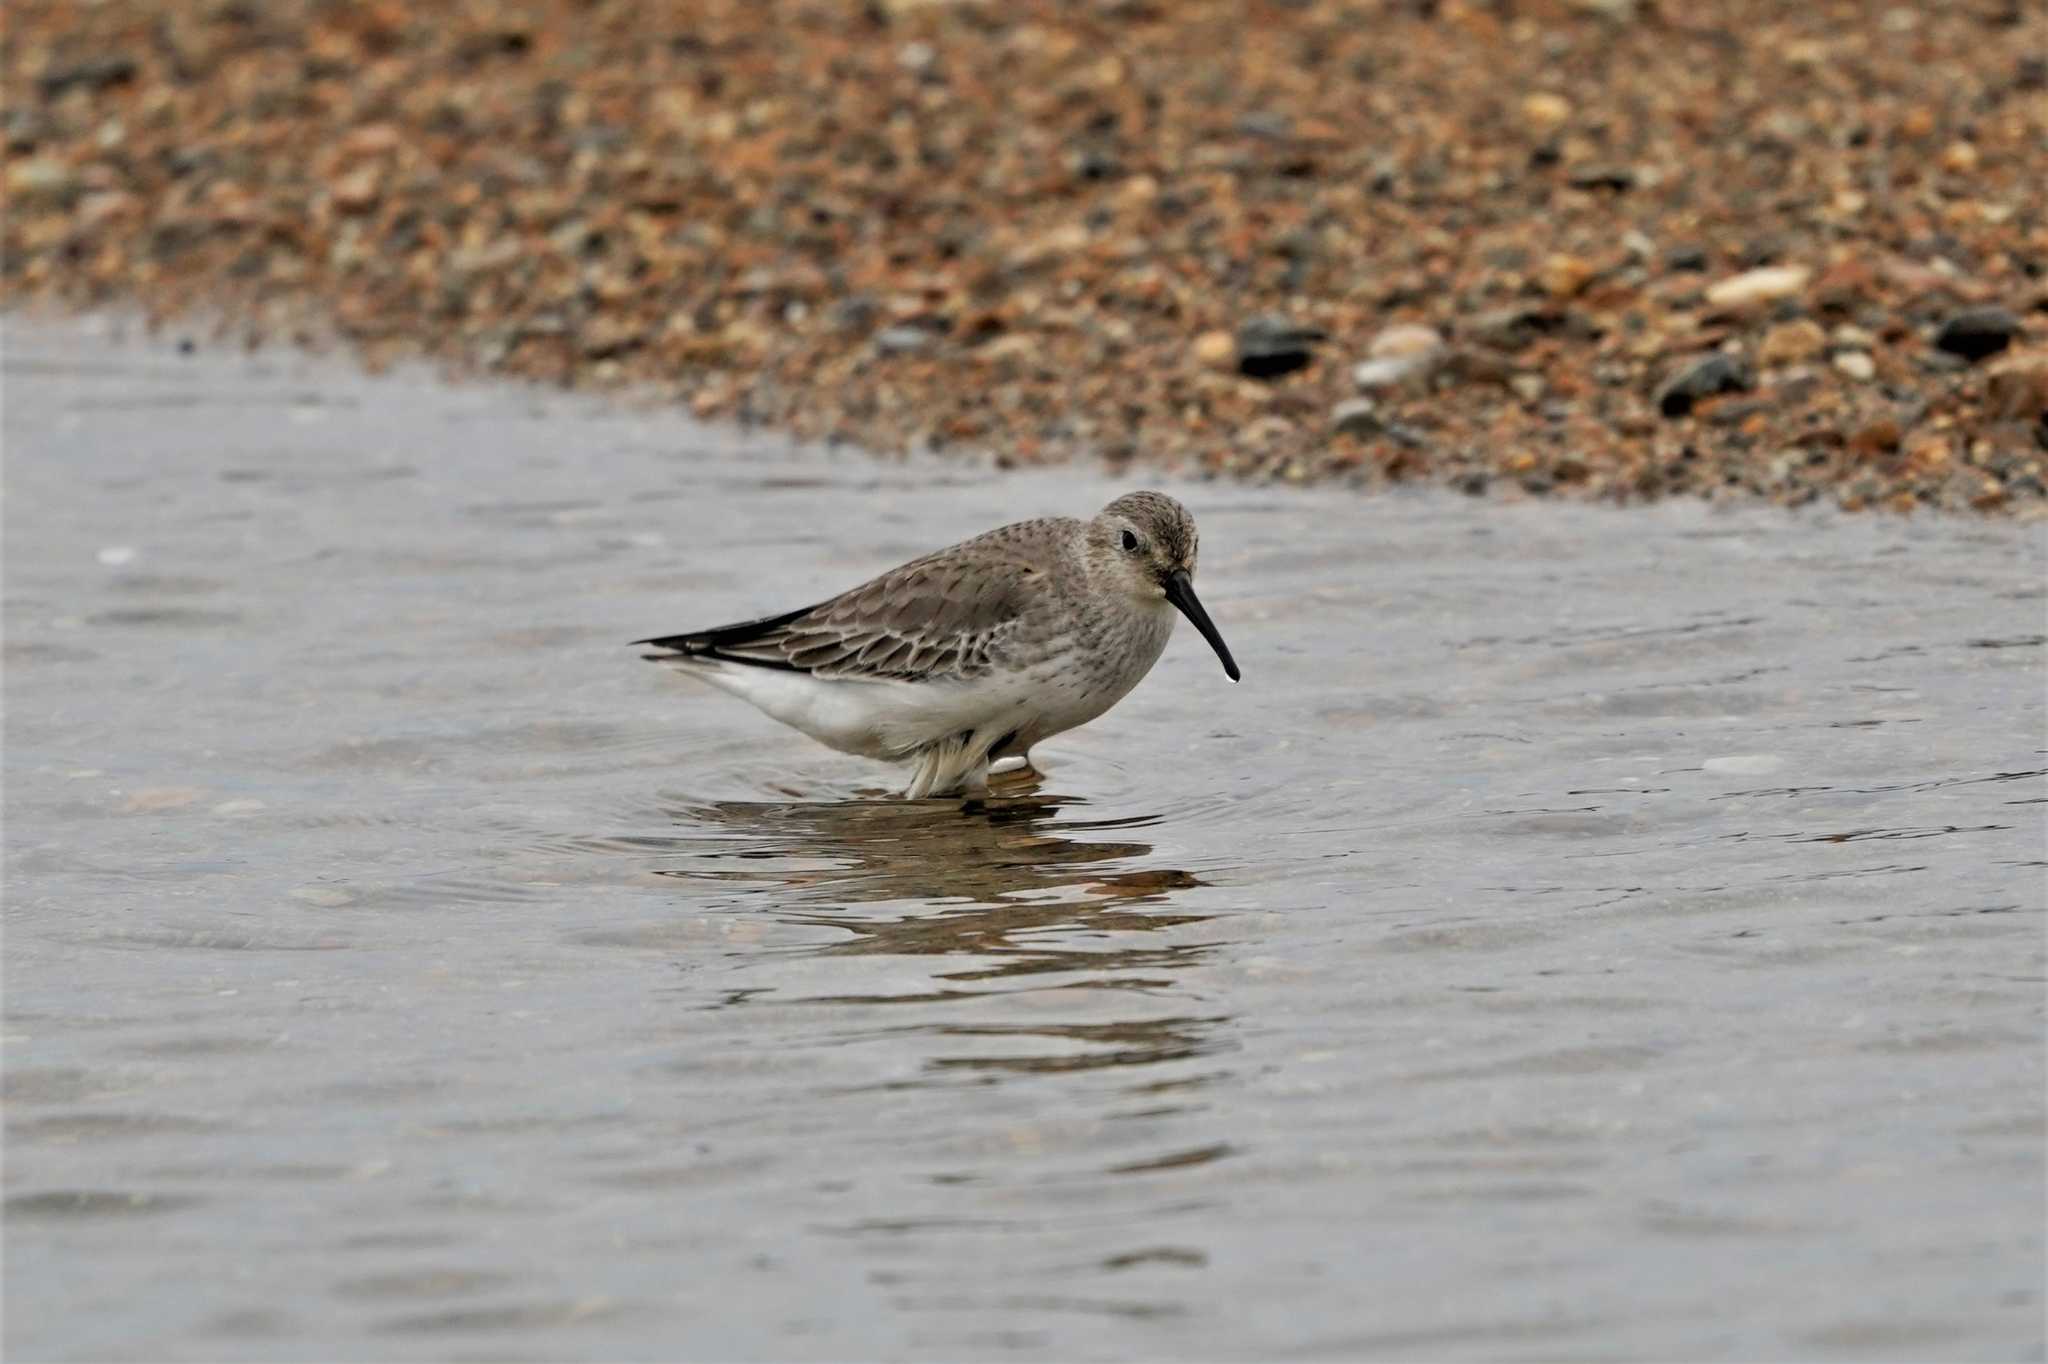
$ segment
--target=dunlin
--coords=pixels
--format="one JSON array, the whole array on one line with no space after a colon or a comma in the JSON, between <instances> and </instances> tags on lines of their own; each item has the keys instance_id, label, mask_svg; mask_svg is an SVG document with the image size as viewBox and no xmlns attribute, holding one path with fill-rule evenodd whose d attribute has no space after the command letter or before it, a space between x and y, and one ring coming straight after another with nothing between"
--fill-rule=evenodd
<instances>
[{"instance_id":1,"label":"dunlin","mask_svg":"<svg viewBox=\"0 0 2048 1364\"><path fill-rule=\"evenodd\" d=\"M906 797L985 792L991 762L1028 755L1038 742L1096 718L1131 690L1159 659L1179 611L1193 621L1235 682L1240 671L1193 589L1198 533L1183 505L1160 492L1140 491L1117 498L1092 519L1050 518L1012 523L903 565L822 603L758 620L635 642L663 650L644 657L669 664L748 700L766 714L841 752L915 764Z\"/></svg>"}]
</instances>

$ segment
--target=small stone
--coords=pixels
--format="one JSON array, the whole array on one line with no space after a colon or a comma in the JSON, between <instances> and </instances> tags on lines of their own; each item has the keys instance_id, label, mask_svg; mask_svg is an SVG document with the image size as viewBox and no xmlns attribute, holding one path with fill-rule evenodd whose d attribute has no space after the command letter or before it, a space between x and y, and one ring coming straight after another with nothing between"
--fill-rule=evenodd
<instances>
[{"instance_id":1,"label":"small stone","mask_svg":"<svg viewBox=\"0 0 2048 1364\"><path fill-rule=\"evenodd\" d=\"M1958 174L1966 174L1977 169L1979 162L1979 153L1973 144L1966 141L1956 141L1945 148L1941 156L1941 164L1944 170Z\"/></svg>"},{"instance_id":2,"label":"small stone","mask_svg":"<svg viewBox=\"0 0 2048 1364\"><path fill-rule=\"evenodd\" d=\"M1365 392L1383 389L1429 374L1441 361L1445 352L1443 336L1433 328L1415 324L1401 324L1382 329L1368 346L1369 359L1353 368L1353 384Z\"/></svg>"},{"instance_id":3,"label":"small stone","mask_svg":"<svg viewBox=\"0 0 2048 1364\"><path fill-rule=\"evenodd\" d=\"M1522 101L1521 110L1525 124L1537 131L1546 133L1554 130L1571 118L1572 106L1563 96L1550 92L1537 92L1529 95Z\"/></svg>"},{"instance_id":4,"label":"small stone","mask_svg":"<svg viewBox=\"0 0 2048 1364\"><path fill-rule=\"evenodd\" d=\"M580 353L591 358L606 358L619 355L645 343L639 324L631 317L608 315L594 318L584 326L578 339Z\"/></svg>"},{"instance_id":5,"label":"small stone","mask_svg":"<svg viewBox=\"0 0 2048 1364\"><path fill-rule=\"evenodd\" d=\"M1809 319L1798 319L1771 327L1761 340L1757 353L1758 362L1768 367L1802 363L1818 357L1826 347L1827 334L1819 324Z\"/></svg>"},{"instance_id":6,"label":"small stone","mask_svg":"<svg viewBox=\"0 0 2048 1364\"><path fill-rule=\"evenodd\" d=\"M1517 373L1508 380L1508 387L1525 403L1533 405L1541 400L1545 391L1545 384L1542 376L1531 373Z\"/></svg>"},{"instance_id":7,"label":"small stone","mask_svg":"<svg viewBox=\"0 0 2048 1364\"><path fill-rule=\"evenodd\" d=\"M1867 382L1876 376L1876 363L1866 351L1844 351L1835 355L1832 362L1837 371L1854 381Z\"/></svg>"},{"instance_id":8,"label":"small stone","mask_svg":"<svg viewBox=\"0 0 2048 1364\"><path fill-rule=\"evenodd\" d=\"M1675 245L1666 252L1664 260L1667 269L1677 272L1701 272L1707 269L1710 262L1709 254L1705 248L1696 244L1687 243Z\"/></svg>"},{"instance_id":9,"label":"small stone","mask_svg":"<svg viewBox=\"0 0 2048 1364\"><path fill-rule=\"evenodd\" d=\"M92 229L127 216L137 210L142 202L137 196L121 191L89 193L82 198L76 210L76 221L81 227Z\"/></svg>"},{"instance_id":10,"label":"small stone","mask_svg":"<svg viewBox=\"0 0 2048 1364\"><path fill-rule=\"evenodd\" d=\"M1592 165L1573 169L1567 176L1567 182L1572 188L1586 190L1603 189L1619 193L1631 190L1639 183L1639 174L1634 168L1623 165Z\"/></svg>"},{"instance_id":11,"label":"small stone","mask_svg":"<svg viewBox=\"0 0 2048 1364\"><path fill-rule=\"evenodd\" d=\"M136 558L138 552L135 547L124 545L102 547L95 555L98 564L109 567L121 567L133 562Z\"/></svg>"},{"instance_id":12,"label":"small stone","mask_svg":"<svg viewBox=\"0 0 2048 1364\"><path fill-rule=\"evenodd\" d=\"M1373 392L1395 387L1416 373L1416 367L1411 360L1391 358L1365 361L1353 367L1351 374L1353 385L1363 392Z\"/></svg>"},{"instance_id":13,"label":"small stone","mask_svg":"<svg viewBox=\"0 0 2048 1364\"><path fill-rule=\"evenodd\" d=\"M1298 324L1280 316L1263 316L1249 320L1240 327L1236 335L1237 364L1240 373L1253 378L1274 378L1306 368L1312 361L1312 346L1327 336L1320 328Z\"/></svg>"},{"instance_id":14,"label":"small stone","mask_svg":"<svg viewBox=\"0 0 2048 1364\"><path fill-rule=\"evenodd\" d=\"M331 187L332 200L336 208L344 212L361 213L375 206L380 194L379 171L373 166L364 166L337 179Z\"/></svg>"},{"instance_id":15,"label":"small stone","mask_svg":"<svg viewBox=\"0 0 2048 1364\"><path fill-rule=\"evenodd\" d=\"M1283 112L1259 110L1248 112L1240 116L1236 122L1237 131L1247 136L1270 141L1285 141L1292 135L1294 123L1292 117Z\"/></svg>"},{"instance_id":16,"label":"small stone","mask_svg":"<svg viewBox=\"0 0 2048 1364\"><path fill-rule=\"evenodd\" d=\"M71 89L80 88L96 92L115 86L132 83L139 69L133 57L118 53L100 55L57 66L45 71L38 80L38 88L44 99L53 99Z\"/></svg>"},{"instance_id":17,"label":"small stone","mask_svg":"<svg viewBox=\"0 0 2048 1364\"><path fill-rule=\"evenodd\" d=\"M1583 258L1568 254L1552 254L1544 261L1537 274L1537 282L1546 294L1557 300L1569 299L1581 292L1597 273L1595 267Z\"/></svg>"},{"instance_id":18,"label":"small stone","mask_svg":"<svg viewBox=\"0 0 2048 1364\"><path fill-rule=\"evenodd\" d=\"M367 157L387 154L397 149L402 143L402 135L393 124L386 122L358 126L342 140L341 147L344 154L353 157Z\"/></svg>"},{"instance_id":19,"label":"small stone","mask_svg":"<svg viewBox=\"0 0 2048 1364\"><path fill-rule=\"evenodd\" d=\"M1987 406L1999 420L2032 422L2048 428L2048 358L2027 363L2001 362L2006 367L1988 376L1986 389Z\"/></svg>"},{"instance_id":20,"label":"small stone","mask_svg":"<svg viewBox=\"0 0 2048 1364\"><path fill-rule=\"evenodd\" d=\"M877 333L873 340L876 348L886 354L905 354L923 350L931 344L933 337L928 329L916 326L901 325L888 327Z\"/></svg>"},{"instance_id":21,"label":"small stone","mask_svg":"<svg viewBox=\"0 0 2048 1364\"><path fill-rule=\"evenodd\" d=\"M1338 434L1362 438L1367 438L1381 433L1383 427L1376 413L1376 404L1368 398L1354 398L1336 404L1331 413L1331 428Z\"/></svg>"},{"instance_id":22,"label":"small stone","mask_svg":"<svg viewBox=\"0 0 2048 1364\"><path fill-rule=\"evenodd\" d=\"M1214 330L1201 334L1192 345L1193 357L1202 365L1214 368L1221 368L1231 363L1236 355L1236 344L1230 333L1222 330Z\"/></svg>"},{"instance_id":23,"label":"small stone","mask_svg":"<svg viewBox=\"0 0 2048 1364\"><path fill-rule=\"evenodd\" d=\"M1746 271L1719 281L1705 291L1706 301L1718 308L1737 309L1775 301L1795 295L1804 289L1811 276L1811 270L1803 265L1763 267Z\"/></svg>"},{"instance_id":24,"label":"small stone","mask_svg":"<svg viewBox=\"0 0 2048 1364\"><path fill-rule=\"evenodd\" d=\"M1385 328L1374 337L1368 348L1368 355L1374 358L1401 358L1435 354L1441 351L1444 341L1440 333L1428 326L1416 324L1400 324Z\"/></svg>"},{"instance_id":25,"label":"small stone","mask_svg":"<svg viewBox=\"0 0 2048 1364\"><path fill-rule=\"evenodd\" d=\"M44 202L62 204L70 202L78 193L83 183L82 177L72 166L54 157L41 156L12 161L6 169L5 182L9 197L17 207Z\"/></svg>"},{"instance_id":26,"label":"small stone","mask_svg":"<svg viewBox=\"0 0 2048 1364\"><path fill-rule=\"evenodd\" d=\"M1750 378L1740 362L1723 353L1715 352L1683 363L1658 391L1656 402L1660 411L1665 417L1678 417L1689 414L1698 400L1725 392L1747 391L1750 386Z\"/></svg>"},{"instance_id":27,"label":"small stone","mask_svg":"<svg viewBox=\"0 0 2048 1364\"><path fill-rule=\"evenodd\" d=\"M1500 350L1512 352L1528 346L1540 335L1557 329L1563 319L1558 312L1539 306L1514 305L1476 314L1460 330L1473 341Z\"/></svg>"},{"instance_id":28,"label":"small stone","mask_svg":"<svg viewBox=\"0 0 2048 1364\"><path fill-rule=\"evenodd\" d=\"M1954 460L1952 443L1946 436L1935 432L1922 432L1914 436L1906 445L1904 455L1907 464L1916 472L1924 475L1940 473L1948 468Z\"/></svg>"},{"instance_id":29,"label":"small stone","mask_svg":"<svg viewBox=\"0 0 2048 1364\"><path fill-rule=\"evenodd\" d=\"M1898 449L1903 434L1897 421L1889 417L1884 417L1867 424L1849 437L1848 447L1851 452L1866 457L1890 454Z\"/></svg>"},{"instance_id":30,"label":"small stone","mask_svg":"<svg viewBox=\"0 0 2048 1364\"><path fill-rule=\"evenodd\" d=\"M2012 312L2000 307L1984 307L1966 310L1952 315L1941 325L1934 339L1936 348L1974 362L2005 350L2021 332L2021 322Z\"/></svg>"}]
</instances>

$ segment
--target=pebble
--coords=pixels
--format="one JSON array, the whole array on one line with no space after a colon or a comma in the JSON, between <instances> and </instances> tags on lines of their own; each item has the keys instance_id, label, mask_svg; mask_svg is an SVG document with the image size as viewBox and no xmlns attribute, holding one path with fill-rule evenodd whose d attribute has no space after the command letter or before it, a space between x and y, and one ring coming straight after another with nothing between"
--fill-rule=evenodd
<instances>
[{"instance_id":1,"label":"pebble","mask_svg":"<svg viewBox=\"0 0 2048 1364\"><path fill-rule=\"evenodd\" d=\"M1596 269L1590 262L1579 256L1559 252L1546 258L1538 272L1537 281L1544 292L1552 298L1560 301L1572 298L1584 290L1597 274Z\"/></svg>"},{"instance_id":2,"label":"pebble","mask_svg":"<svg viewBox=\"0 0 2048 1364\"><path fill-rule=\"evenodd\" d=\"M1512 305L1476 314L1463 327L1461 333L1475 342L1500 350L1511 352L1523 349L1545 332L1555 329L1559 320L1558 314L1544 306Z\"/></svg>"},{"instance_id":3,"label":"pebble","mask_svg":"<svg viewBox=\"0 0 2048 1364\"><path fill-rule=\"evenodd\" d=\"M1851 452L1867 458L1888 454L1898 449L1903 435L1900 424L1889 416L1877 419L1860 428L1849 437L1847 447Z\"/></svg>"},{"instance_id":4,"label":"pebble","mask_svg":"<svg viewBox=\"0 0 2048 1364\"><path fill-rule=\"evenodd\" d=\"M1234 362L1237 350L1236 343L1230 333L1220 330L1212 330L1197 337L1192 347L1194 358L1202 365L1212 368L1219 368Z\"/></svg>"},{"instance_id":5,"label":"pebble","mask_svg":"<svg viewBox=\"0 0 2048 1364\"><path fill-rule=\"evenodd\" d=\"M1352 368L1352 381L1358 389L1369 392L1393 387L1411 379L1428 375L1442 360L1445 353L1444 337L1432 327L1413 324L1401 324L1382 329L1368 346L1368 359Z\"/></svg>"},{"instance_id":6,"label":"pebble","mask_svg":"<svg viewBox=\"0 0 2048 1364\"><path fill-rule=\"evenodd\" d=\"M1330 413L1331 429L1338 434L1364 438L1379 434L1384 429L1377 413L1377 406L1371 399L1353 398L1336 404Z\"/></svg>"},{"instance_id":7,"label":"pebble","mask_svg":"<svg viewBox=\"0 0 2048 1364\"><path fill-rule=\"evenodd\" d=\"M1852 380L1859 382L1867 382L1873 379L1877 373L1875 362L1867 352L1853 350L1836 353L1832 362L1836 370Z\"/></svg>"},{"instance_id":8,"label":"pebble","mask_svg":"<svg viewBox=\"0 0 2048 1364\"><path fill-rule=\"evenodd\" d=\"M1399 324L1382 329L1368 345L1368 355L1373 358L1412 358L1420 356L1433 356L1441 352L1445 338L1435 329L1426 325L1412 324Z\"/></svg>"},{"instance_id":9,"label":"pebble","mask_svg":"<svg viewBox=\"0 0 2048 1364\"><path fill-rule=\"evenodd\" d=\"M2005 350L2021 332L2021 322L2012 312L2000 307L1972 308L1955 314L1943 322L1935 336L1934 345L1939 349L1975 362Z\"/></svg>"},{"instance_id":10,"label":"pebble","mask_svg":"<svg viewBox=\"0 0 2048 1364\"><path fill-rule=\"evenodd\" d=\"M1811 278L1811 270L1804 265L1760 267L1720 280L1705 291L1706 300L1717 308L1738 309L1788 298L1801 292Z\"/></svg>"},{"instance_id":11,"label":"pebble","mask_svg":"<svg viewBox=\"0 0 2048 1364\"><path fill-rule=\"evenodd\" d=\"M1690 413L1698 400L1726 392L1745 391L1750 387L1750 377L1740 362L1725 353L1715 352L1683 363L1658 391L1657 406L1665 417L1679 417Z\"/></svg>"},{"instance_id":12,"label":"pebble","mask_svg":"<svg viewBox=\"0 0 2048 1364\"><path fill-rule=\"evenodd\" d=\"M892 326L879 331L874 338L876 348L886 354L904 354L919 351L928 347L934 339L932 334L927 328L912 326Z\"/></svg>"},{"instance_id":13,"label":"pebble","mask_svg":"<svg viewBox=\"0 0 2048 1364\"><path fill-rule=\"evenodd\" d=\"M1696 244L1686 243L1672 246L1665 254L1664 262L1667 269L1676 272L1704 272L1710 264L1710 256L1705 248Z\"/></svg>"},{"instance_id":14,"label":"pebble","mask_svg":"<svg viewBox=\"0 0 2048 1364\"><path fill-rule=\"evenodd\" d=\"M1802 363L1816 358L1825 350L1828 335L1819 324L1809 319L1800 319L1772 326L1765 334L1757 349L1758 362L1769 367Z\"/></svg>"},{"instance_id":15,"label":"pebble","mask_svg":"<svg viewBox=\"0 0 2048 1364\"><path fill-rule=\"evenodd\" d=\"M54 99L76 86L96 92L113 86L131 83L139 70L135 58L119 53L98 55L67 63L45 71L37 81L38 89L45 99Z\"/></svg>"},{"instance_id":16,"label":"pebble","mask_svg":"<svg viewBox=\"0 0 2048 1364\"><path fill-rule=\"evenodd\" d=\"M1526 96L1520 105L1524 123L1537 131L1546 133L1554 130L1570 119L1573 106L1563 96L1550 92L1537 92Z\"/></svg>"},{"instance_id":17,"label":"pebble","mask_svg":"<svg viewBox=\"0 0 2048 1364\"><path fill-rule=\"evenodd\" d=\"M1306 368L1312 361L1312 345L1325 339L1326 333L1314 326L1298 324L1284 317L1270 315L1253 318L1239 328L1236 338L1237 365L1240 372L1252 378L1274 378Z\"/></svg>"},{"instance_id":18,"label":"pebble","mask_svg":"<svg viewBox=\"0 0 2048 1364\"><path fill-rule=\"evenodd\" d=\"M2048 356L2028 363L2000 363L2006 367L1990 375L1987 381L1987 406L1999 420L2032 422L2048 433Z\"/></svg>"},{"instance_id":19,"label":"pebble","mask_svg":"<svg viewBox=\"0 0 2048 1364\"><path fill-rule=\"evenodd\" d=\"M337 179L331 186L332 199L336 208L347 213L363 213L375 206L380 196L380 174L375 166L364 166Z\"/></svg>"},{"instance_id":20,"label":"pebble","mask_svg":"<svg viewBox=\"0 0 2048 1364\"><path fill-rule=\"evenodd\" d=\"M2048 60L2016 51L1998 17L2016 1L1917 6L1909 43L1879 24L1721 23L1739 43L1655 43L1589 15L1655 16L1650 0L1402 2L1357 25L1343 0L1264 6L1255 42L1230 7L1149 3L1013 6L877 0L852 22L790 26L775 5L720 6L716 30L670 42L622 6L542 6L435 6L430 24L380 0L371 29L325 22L323 6L207 2L154 37L119 4L10 6L7 68L28 96L0 108L1 307L135 308L178 329L200 312L280 338L335 322L375 358L393 350L554 385L645 385L695 414L898 452L931 438L1032 464L1135 443L1148 463L1229 476L1421 481L1627 499L1710 493L1808 502L1854 482L1856 503L2048 514L2048 452L2035 441L2041 314L2039 124L2015 91L2048 88ZM1865 351L1885 379L1925 377L1900 449L1879 459L1805 457L1813 432L1849 433L1877 417L1874 386L1845 379L1830 356ZM1712 350L1771 374L1768 392L1708 403L1713 421L1666 431L1649 394L1678 412L1749 377L1717 360L1687 385L1665 385ZM1451 339L1420 383L1408 355L1369 352L1377 329L1426 319ZM1380 401L1374 461L1331 441L1335 409L1361 389ZM1916 431L1940 430L1954 453L1939 487L1906 466ZM1884 338L1813 350L1797 304ZM1996 301L2025 324L1999 348L1989 331L1948 316ZM1327 99L1338 74L1428 99ZM1831 70L1859 76L1819 102L1783 96ZM1887 188L1869 172L1882 152L1916 173ZM1785 451L1802 452L1775 482L1761 476Z\"/></svg>"},{"instance_id":21,"label":"pebble","mask_svg":"<svg viewBox=\"0 0 2048 1364\"><path fill-rule=\"evenodd\" d=\"M1362 392L1376 392L1396 387L1417 372L1417 367L1412 361L1404 359L1366 360L1353 367L1351 375L1354 386Z\"/></svg>"},{"instance_id":22,"label":"pebble","mask_svg":"<svg viewBox=\"0 0 2048 1364\"><path fill-rule=\"evenodd\" d=\"M1920 432L1908 442L1905 449L1906 459L1915 472L1925 475L1940 473L1953 463L1953 450L1951 440L1938 432Z\"/></svg>"},{"instance_id":23,"label":"pebble","mask_svg":"<svg viewBox=\"0 0 2048 1364\"><path fill-rule=\"evenodd\" d=\"M17 208L46 201L54 205L61 205L69 202L81 187L82 181L76 170L66 163L50 156L12 161L6 170L5 183L10 197L18 201Z\"/></svg>"},{"instance_id":24,"label":"pebble","mask_svg":"<svg viewBox=\"0 0 2048 1364\"><path fill-rule=\"evenodd\" d=\"M1584 190L1604 189L1619 193L1628 191L1636 187L1642 177L1635 168L1623 165L1604 164L1575 168L1567 174L1567 182L1572 188Z\"/></svg>"}]
</instances>

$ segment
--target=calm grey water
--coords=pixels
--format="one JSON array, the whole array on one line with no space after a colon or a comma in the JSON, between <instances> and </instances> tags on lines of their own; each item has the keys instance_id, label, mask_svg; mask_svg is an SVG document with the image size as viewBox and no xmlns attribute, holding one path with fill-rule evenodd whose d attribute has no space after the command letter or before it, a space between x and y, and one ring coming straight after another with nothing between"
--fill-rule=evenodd
<instances>
[{"instance_id":1,"label":"calm grey water","mask_svg":"<svg viewBox=\"0 0 2048 1364\"><path fill-rule=\"evenodd\" d=\"M879 798L895 775L783 731L734 700L636 660L625 639L801 604L957 536L1026 514L1090 512L1131 481L874 461L701 430L675 417L524 390L359 376L340 362L174 349L82 326L10 321L6 345L6 1349L9 1359L2042 1358L2047 542L2040 527L1662 507L1636 511L1173 484L1203 525L1202 592L1246 670L1234 688L1190 629L1118 710L1040 750L1048 776L979 812Z\"/></svg>"}]
</instances>

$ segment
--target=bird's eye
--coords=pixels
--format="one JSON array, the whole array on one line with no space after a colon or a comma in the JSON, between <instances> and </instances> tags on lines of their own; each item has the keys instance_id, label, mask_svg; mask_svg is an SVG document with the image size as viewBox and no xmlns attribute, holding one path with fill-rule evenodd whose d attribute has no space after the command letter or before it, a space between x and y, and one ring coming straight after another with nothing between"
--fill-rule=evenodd
<instances>
[{"instance_id":1,"label":"bird's eye","mask_svg":"<svg viewBox=\"0 0 2048 1364\"><path fill-rule=\"evenodd\" d=\"M1126 529L1121 533L1121 544L1124 551L1130 553L1136 553L1140 546L1140 541L1133 531Z\"/></svg>"}]
</instances>

